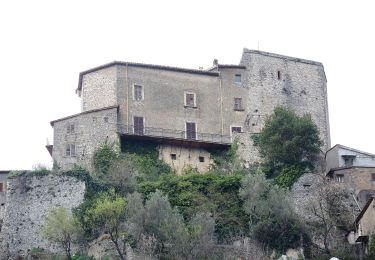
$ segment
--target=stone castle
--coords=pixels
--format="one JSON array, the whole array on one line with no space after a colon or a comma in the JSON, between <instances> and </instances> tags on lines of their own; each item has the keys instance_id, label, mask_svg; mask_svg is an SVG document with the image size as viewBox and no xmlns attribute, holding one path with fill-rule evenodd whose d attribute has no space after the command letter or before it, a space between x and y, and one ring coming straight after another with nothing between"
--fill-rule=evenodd
<instances>
[{"instance_id":1,"label":"stone castle","mask_svg":"<svg viewBox=\"0 0 375 260\"><path fill-rule=\"evenodd\" d=\"M198 70L155 65L115 61L80 73L78 87L76 92L81 98L81 113L55 120L51 122L54 132L53 146L47 147L51 153L54 160L60 168L67 169L76 164L91 168L94 152L104 141L119 143L128 140L134 140L158 143L159 157L169 164L180 174L186 166L197 168L200 172L208 170L211 164L210 149L227 149L234 139L234 135L239 138L239 155L245 166L258 161L259 157L249 135L259 133L267 116L271 114L277 105L290 108L300 114L310 113L318 127L324 144L321 150L326 151L330 146L330 139L327 96L327 82L323 66L318 62L259 51L244 49L239 65L220 64L214 59L213 67L205 70Z\"/></svg>"}]
</instances>

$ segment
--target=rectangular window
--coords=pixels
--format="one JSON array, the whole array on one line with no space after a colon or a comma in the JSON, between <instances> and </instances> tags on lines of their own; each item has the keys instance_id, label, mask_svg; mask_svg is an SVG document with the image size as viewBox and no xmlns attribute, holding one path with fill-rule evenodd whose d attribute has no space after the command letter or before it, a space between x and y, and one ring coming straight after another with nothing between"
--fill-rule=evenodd
<instances>
[{"instance_id":1,"label":"rectangular window","mask_svg":"<svg viewBox=\"0 0 375 260\"><path fill-rule=\"evenodd\" d=\"M0 192L3 192L4 187L3 189L3 183L0 183Z\"/></svg>"},{"instance_id":2,"label":"rectangular window","mask_svg":"<svg viewBox=\"0 0 375 260\"><path fill-rule=\"evenodd\" d=\"M76 152L75 145L73 144L67 144L66 147L65 151L65 155L69 157L74 157L76 156Z\"/></svg>"},{"instance_id":3,"label":"rectangular window","mask_svg":"<svg viewBox=\"0 0 375 260\"><path fill-rule=\"evenodd\" d=\"M232 134L235 133L241 133L242 131L242 127L236 126L232 126L231 128L231 132Z\"/></svg>"},{"instance_id":4,"label":"rectangular window","mask_svg":"<svg viewBox=\"0 0 375 260\"><path fill-rule=\"evenodd\" d=\"M235 83L241 83L241 74L236 74L234 79Z\"/></svg>"},{"instance_id":5,"label":"rectangular window","mask_svg":"<svg viewBox=\"0 0 375 260\"><path fill-rule=\"evenodd\" d=\"M196 124L192 122L186 122L186 138L190 140L196 140Z\"/></svg>"},{"instance_id":6,"label":"rectangular window","mask_svg":"<svg viewBox=\"0 0 375 260\"><path fill-rule=\"evenodd\" d=\"M277 74L278 80L281 80L281 71L279 70L278 69Z\"/></svg>"},{"instance_id":7,"label":"rectangular window","mask_svg":"<svg viewBox=\"0 0 375 260\"><path fill-rule=\"evenodd\" d=\"M139 101L143 100L143 90L142 86L138 85L134 85L134 100Z\"/></svg>"},{"instance_id":8,"label":"rectangular window","mask_svg":"<svg viewBox=\"0 0 375 260\"><path fill-rule=\"evenodd\" d=\"M195 93L187 92L185 92L185 104L183 104L187 107L196 107L196 97Z\"/></svg>"},{"instance_id":9,"label":"rectangular window","mask_svg":"<svg viewBox=\"0 0 375 260\"><path fill-rule=\"evenodd\" d=\"M134 117L134 134L139 135L143 135L144 133L144 118L142 117Z\"/></svg>"},{"instance_id":10,"label":"rectangular window","mask_svg":"<svg viewBox=\"0 0 375 260\"><path fill-rule=\"evenodd\" d=\"M340 183L344 183L344 175L342 174L336 174L336 181Z\"/></svg>"},{"instance_id":11,"label":"rectangular window","mask_svg":"<svg viewBox=\"0 0 375 260\"><path fill-rule=\"evenodd\" d=\"M202 156L199 156L199 162L204 162L205 160L206 159Z\"/></svg>"},{"instance_id":12,"label":"rectangular window","mask_svg":"<svg viewBox=\"0 0 375 260\"><path fill-rule=\"evenodd\" d=\"M70 134L74 133L75 131L75 129L74 124L69 124L67 127L67 133Z\"/></svg>"},{"instance_id":13,"label":"rectangular window","mask_svg":"<svg viewBox=\"0 0 375 260\"><path fill-rule=\"evenodd\" d=\"M375 183L375 173L373 173L371 174L372 178L372 182Z\"/></svg>"},{"instance_id":14,"label":"rectangular window","mask_svg":"<svg viewBox=\"0 0 375 260\"><path fill-rule=\"evenodd\" d=\"M343 158L345 167L349 167L353 166L354 158L355 160L355 155L343 155L342 158Z\"/></svg>"},{"instance_id":15,"label":"rectangular window","mask_svg":"<svg viewBox=\"0 0 375 260\"><path fill-rule=\"evenodd\" d=\"M170 154L170 156L172 160L176 160L176 154Z\"/></svg>"},{"instance_id":16,"label":"rectangular window","mask_svg":"<svg viewBox=\"0 0 375 260\"><path fill-rule=\"evenodd\" d=\"M242 111L243 110L242 103L242 98L234 98L234 110Z\"/></svg>"}]
</instances>

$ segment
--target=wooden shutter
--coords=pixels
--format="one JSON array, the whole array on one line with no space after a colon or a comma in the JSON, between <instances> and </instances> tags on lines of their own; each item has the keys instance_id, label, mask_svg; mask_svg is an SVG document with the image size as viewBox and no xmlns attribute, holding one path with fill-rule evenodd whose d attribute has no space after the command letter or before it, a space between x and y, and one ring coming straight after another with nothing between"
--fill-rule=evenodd
<instances>
[{"instance_id":1,"label":"wooden shutter","mask_svg":"<svg viewBox=\"0 0 375 260\"><path fill-rule=\"evenodd\" d=\"M194 103L195 97L194 98L195 94L193 93L186 93L186 97L185 95L186 101L186 106L193 107L195 106L195 101Z\"/></svg>"},{"instance_id":2,"label":"wooden shutter","mask_svg":"<svg viewBox=\"0 0 375 260\"><path fill-rule=\"evenodd\" d=\"M195 123L187 122L186 125L186 138L190 140L195 140L196 138L196 127Z\"/></svg>"},{"instance_id":3,"label":"wooden shutter","mask_svg":"<svg viewBox=\"0 0 375 260\"><path fill-rule=\"evenodd\" d=\"M138 101L142 100L142 86L136 85L134 85L134 98L137 102Z\"/></svg>"},{"instance_id":4,"label":"wooden shutter","mask_svg":"<svg viewBox=\"0 0 375 260\"><path fill-rule=\"evenodd\" d=\"M134 134L141 135L145 134L144 133L144 128L143 117L134 117Z\"/></svg>"},{"instance_id":5,"label":"wooden shutter","mask_svg":"<svg viewBox=\"0 0 375 260\"><path fill-rule=\"evenodd\" d=\"M237 110L241 110L242 108L242 98L234 98L234 109Z\"/></svg>"}]
</instances>

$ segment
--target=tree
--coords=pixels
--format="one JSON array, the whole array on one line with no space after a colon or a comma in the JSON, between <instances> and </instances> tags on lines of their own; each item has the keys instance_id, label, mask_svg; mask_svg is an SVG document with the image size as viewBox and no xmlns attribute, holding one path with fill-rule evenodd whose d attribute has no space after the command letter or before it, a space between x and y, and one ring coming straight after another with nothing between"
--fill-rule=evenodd
<instances>
[{"instance_id":1,"label":"tree","mask_svg":"<svg viewBox=\"0 0 375 260\"><path fill-rule=\"evenodd\" d=\"M214 234L215 226L215 220L207 213L199 213L193 217L189 223L185 224L182 216L177 210L177 208L172 208L167 197L158 190L151 194L148 200L143 204L140 194L135 193L127 197L128 202L126 207L128 231L135 238L137 249L149 255L164 257L171 259L212 259L214 246L216 242Z\"/></svg>"},{"instance_id":2,"label":"tree","mask_svg":"<svg viewBox=\"0 0 375 260\"><path fill-rule=\"evenodd\" d=\"M60 244L64 250L68 259L68 260L72 259L71 252L71 245L72 243L80 232L78 221L74 218L69 210L63 207L59 207L51 210L48 215L46 220L42 228L42 232L46 235L48 239L52 241Z\"/></svg>"},{"instance_id":3,"label":"tree","mask_svg":"<svg viewBox=\"0 0 375 260\"><path fill-rule=\"evenodd\" d=\"M136 178L138 175L138 170L136 166L135 156L130 154L123 154L118 156L114 159L110 161L109 165L106 165L106 172L97 171L94 173L96 181L107 186L114 187L119 194L123 195L136 191L136 184L137 186Z\"/></svg>"},{"instance_id":4,"label":"tree","mask_svg":"<svg viewBox=\"0 0 375 260\"><path fill-rule=\"evenodd\" d=\"M290 247L300 246L301 237L307 238L300 222L299 222L289 201L287 191L273 184L272 181L265 178L264 174L259 172L255 174L250 174L245 177L242 182L242 186L239 193L244 202L243 206L246 213L248 213L250 217L250 235L255 239L264 245L277 250L282 251Z\"/></svg>"},{"instance_id":5,"label":"tree","mask_svg":"<svg viewBox=\"0 0 375 260\"><path fill-rule=\"evenodd\" d=\"M342 237L347 233L351 231L353 221L356 218L351 205L351 199L348 192L342 187L325 179L324 179L314 197L308 209L311 214L312 212L312 217L308 224L312 229L316 237L322 239L326 254L330 254L331 250L334 246L334 241L337 241L337 237ZM342 231L340 235L340 231Z\"/></svg>"},{"instance_id":6,"label":"tree","mask_svg":"<svg viewBox=\"0 0 375 260\"><path fill-rule=\"evenodd\" d=\"M276 107L272 115L268 117L262 130L256 138L260 153L265 160L264 169L268 176L275 177L279 175L285 167L289 169L285 170L295 176L292 178L282 178L277 181L284 186L290 186L302 174L304 170L308 169L313 170L314 164L317 160L322 142L319 137L319 130L309 114L299 116L291 110L281 107Z\"/></svg>"},{"instance_id":7,"label":"tree","mask_svg":"<svg viewBox=\"0 0 375 260\"><path fill-rule=\"evenodd\" d=\"M125 199L117 195L113 189L108 192L101 193L95 202L93 207L88 210L87 214L93 227L98 228L104 232L109 234L111 240L114 244L117 252L120 258L124 260L126 254L125 249L120 249L120 239L123 234L122 233L121 225L125 219L125 207L126 203Z\"/></svg>"}]
</instances>

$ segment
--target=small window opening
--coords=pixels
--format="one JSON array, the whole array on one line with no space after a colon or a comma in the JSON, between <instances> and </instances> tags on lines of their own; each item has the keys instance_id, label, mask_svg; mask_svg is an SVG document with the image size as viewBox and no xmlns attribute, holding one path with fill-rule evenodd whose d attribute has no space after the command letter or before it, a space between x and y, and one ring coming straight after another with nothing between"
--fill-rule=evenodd
<instances>
[{"instance_id":1,"label":"small window opening","mask_svg":"<svg viewBox=\"0 0 375 260\"><path fill-rule=\"evenodd\" d=\"M336 181L340 183L344 183L344 175L342 174L337 174L336 177Z\"/></svg>"},{"instance_id":2,"label":"small window opening","mask_svg":"<svg viewBox=\"0 0 375 260\"><path fill-rule=\"evenodd\" d=\"M236 74L235 77L234 81L235 79L235 83L241 83L241 74Z\"/></svg>"},{"instance_id":3,"label":"small window opening","mask_svg":"<svg viewBox=\"0 0 375 260\"><path fill-rule=\"evenodd\" d=\"M0 192L3 192L3 183L0 183Z\"/></svg>"},{"instance_id":4,"label":"small window opening","mask_svg":"<svg viewBox=\"0 0 375 260\"><path fill-rule=\"evenodd\" d=\"M196 130L196 124L193 122L186 122L186 139L191 140L196 140L197 135Z\"/></svg>"},{"instance_id":5,"label":"small window opening","mask_svg":"<svg viewBox=\"0 0 375 260\"><path fill-rule=\"evenodd\" d=\"M104 117L104 122L107 123L108 123L109 118L108 117Z\"/></svg>"},{"instance_id":6,"label":"small window opening","mask_svg":"<svg viewBox=\"0 0 375 260\"><path fill-rule=\"evenodd\" d=\"M67 144L66 147L65 151L65 155L70 157L74 157L76 156L76 152L75 145L73 144Z\"/></svg>"},{"instance_id":7,"label":"small window opening","mask_svg":"<svg viewBox=\"0 0 375 260\"><path fill-rule=\"evenodd\" d=\"M258 109L255 109L254 112L257 113L258 111Z\"/></svg>"},{"instance_id":8,"label":"small window opening","mask_svg":"<svg viewBox=\"0 0 375 260\"><path fill-rule=\"evenodd\" d=\"M308 188L312 185L308 183L304 183L306 184L303 184L304 189L305 188Z\"/></svg>"},{"instance_id":9,"label":"small window opening","mask_svg":"<svg viewBox=\"0 0 375 260\"><path fill-rule=\"evenodd\" d=\"M281 80L281 72L279 69L277 72L277 76L278 80Z\"/></svg>"},{"instance_id":10,"label":"small window opening","mask_svg":"<svg viewBox=\"0 0 375 260\"><path fill-rule=\"evenodd\" d=\"M240 111L243 110L242 102L242 98L234 98L234 110Z\"/></svg>"},{"instance_id":11,"label":"small window opening","mask_svg":"<svg viewBox=\"0 0 375 260\"><path fill-rule=\"evenodd\" d=\"M372 182L374 182L375 184L375 173L373 173L371 174L372 178Z\"/></svg>"},{"instance_id":12,"label":"small window opening","mask_svg":"<svg viewBox=\"0 0 375 260\"><path fill-rule=\"evenodd\" d=\"M353 166L354 158L355 160L355 155L343 155L342 157L344 161L345 166L348 167Z\"/></svg>"},{"instance_id":13,"label":"small window opening","mask_svg":"<svg viewBox=\"0 0 375 260\"><path fill-rule=\"evenodd\" d=\"M74 124L69 124L67 127L67 133L70 134L74 133L75 131L75 129Z\"/></svg>"},{"instance_id":14,"label":"small window opening","mask_svg":"<svg viewBox=\"0 0 375 260\"><path fill-rule=\"evenodd\" d=\"M97 118L95 117L93 117L92 120L93 122L97 122Z\"/></svg>"},{"instance_id":15,"label":"small window opening","mask_svg":"<svg viewBox=\"0 0 375 260\"><path fill-rule=\"evenodd\" d=\"M134 85L134 100L139 101L141 101L143 99L143 95L142 86L138 85Z\"/></svg>"},{"instance_id":16,"label":"small window opening","mask_svg":"<svg viewBox=\"0 0 375 260\"><path fill-rule=\"evenodd\" d=\"M231 131L232 135L234 133L241 133L242 132L242 128L240 127L231 127Z\"/></svg>"},{"instance_id":17,"label":"small window opening","mask_svg":"<svg viewBox=\"0 0 375 260\"><path fill-rule=\"evenodd\" d=\"M172 160L176 160L176 154L170 154L170 156Z\"/></svg>"},{"instance_id":18,"label":"small window opening","mask_svg":"<svg viewBox=\"0 0 375 260\"><path fill-rule=\"evenodd\" d=\"M196 107L196 97L195 93L185 93L185 106L188 107Z\"/></svg>"},{"instance_id":19,"label":"small window opening","mask_svg":"<svg viewBox=\"0 0 375 260\"><path fill-rule=\"evenodd\" d=\"M206 159L202 156L199 156L199 162L204 162L205 160Z\"/></svg>"}]
</instances>

